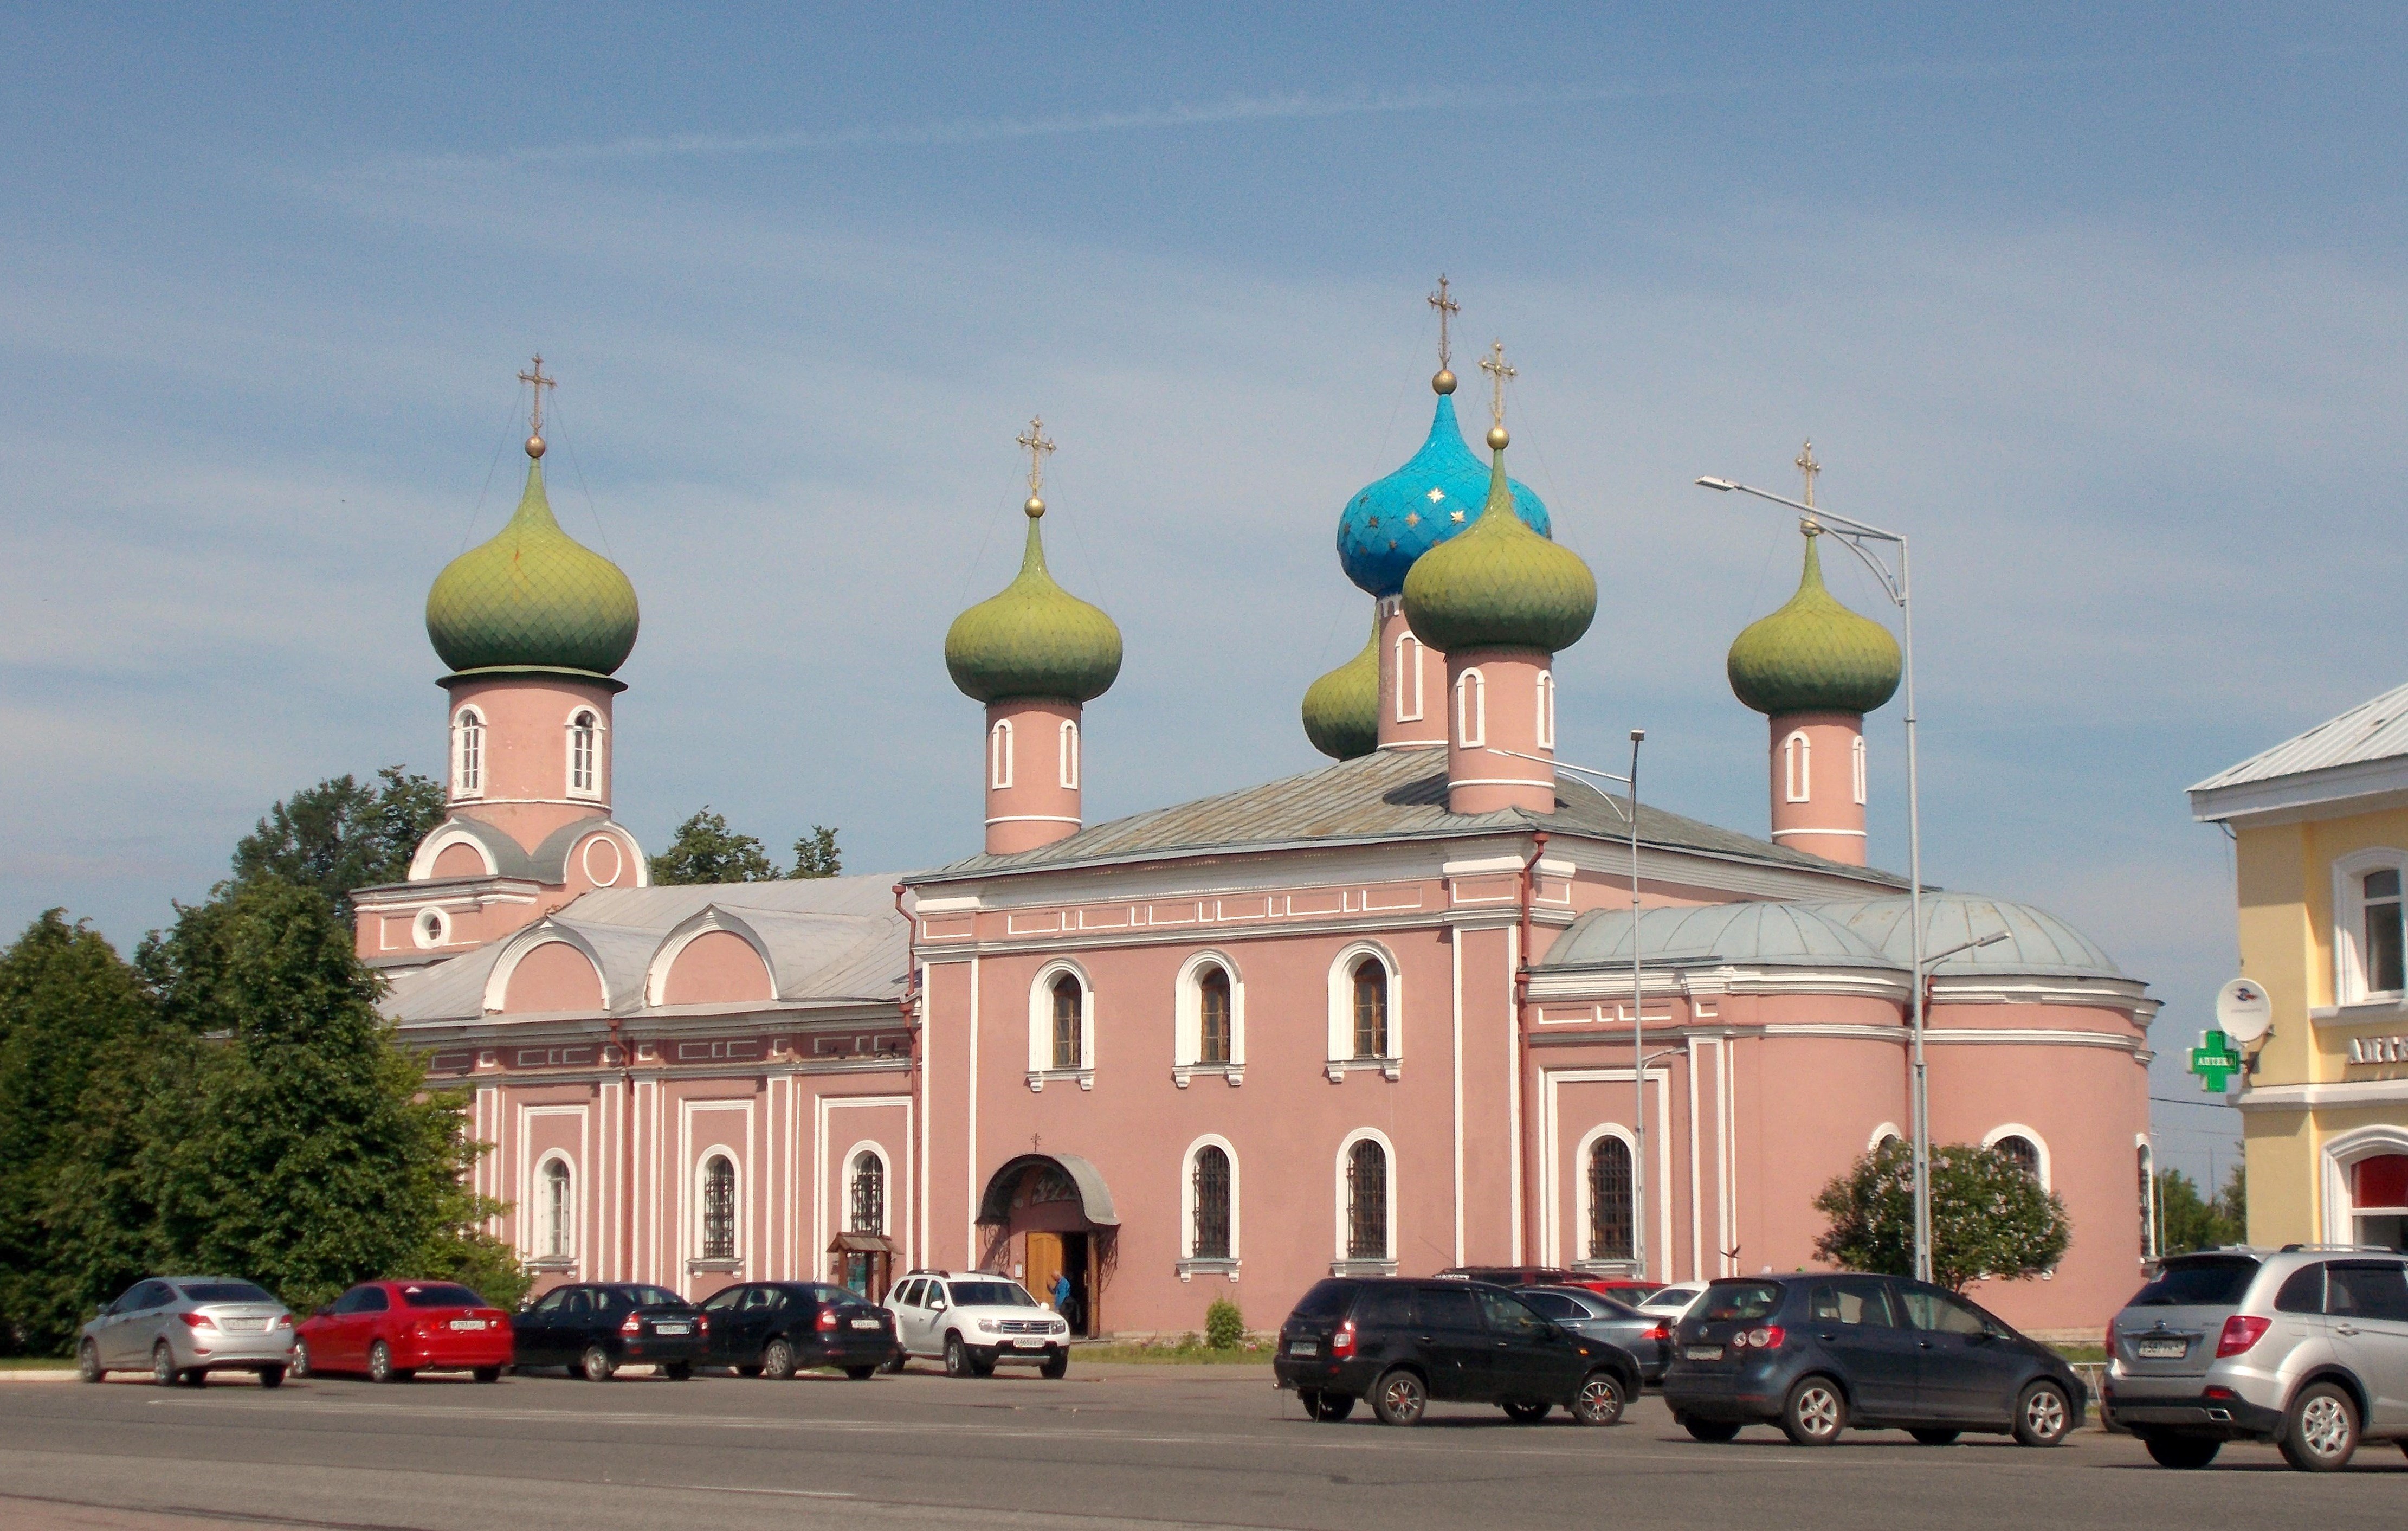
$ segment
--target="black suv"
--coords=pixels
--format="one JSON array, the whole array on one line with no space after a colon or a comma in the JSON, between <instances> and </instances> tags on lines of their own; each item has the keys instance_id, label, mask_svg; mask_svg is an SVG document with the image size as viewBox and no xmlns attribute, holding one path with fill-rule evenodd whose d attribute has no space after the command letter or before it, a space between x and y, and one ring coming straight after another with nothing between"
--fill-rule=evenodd
<instances>
[{"instance_id":1,"label":"black suv","mask_svg":"<svg viewBox=\"0 0 2408 1531\"><path fill-rule=\"evenodd\" d=\"M1946 1445L1966 1431L2012 1434L2025 1446L2053 1446L2081 1423L2086 1392L2064 1359L1962 1298L1926 1283L1882 1276L1829 1274L1713 1281L1676 1332L1674 1354L1662 1392L1677 1421L1698 1440L1727 1441L1747 1423L1775 1423L1798 1445L1829 1445L1848 1426L1907 1429L1921 1444Z\"/></svg>"},{"instance_id":2,"label":"black suv","mask_svg":"<svg viewBox=\"0 0 2408 1531\"><path fill-rule=\"evenodd\" d=\"M1573 1335L1540 1315L1501 1287L1459 1279L1330 1278L1312 1287L1282 1326L1274 1366L1278 1387L1295 1390L1312 1419L1333 1423L1349 1417L1357 1399L1369 1397L1381 1423L1404 1426L1419 1423L1433 1400L1496 1403L1516 1423L1535 1423L1561 1404L1583 1424L1612 1424L1640 1388L1640 1368L1628 1351Z\"/></svg>"}]
</instances>

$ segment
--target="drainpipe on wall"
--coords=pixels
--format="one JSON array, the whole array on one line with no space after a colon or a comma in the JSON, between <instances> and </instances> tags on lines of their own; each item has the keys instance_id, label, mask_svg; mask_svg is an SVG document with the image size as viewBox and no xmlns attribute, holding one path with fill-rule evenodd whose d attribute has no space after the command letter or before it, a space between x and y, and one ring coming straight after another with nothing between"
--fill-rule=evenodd
<instances>
[{"instance_id":1,"label":"drainpipe on wall","mask_svg":"<svg viewBox=\"0 0 2408 1531\"><path fill-rule=\"evenodd\" d=\"M1528 989L1533 959L1531 950L1532 913L1535 879L1549 836L1543 830L1535 831L1533 849L1519 877L1519 940L1513 1021L1516 1042L1516 1066L1513 1090L1517 1106L1521 1103L1529 1063ZM1524 1141L1515 1145L1515 1152L1524 1162L1522 1226L1534 1230L1540 1225L1527 1203L1541 1179L1527 1144L1531 1124L1526 1114L1519 1111ZM1524 1262L1526 1251L1518 1238L1513 1253L1516 1264Z\"/></svg>"},{"instance_id":2,"label":"drainpipe on wall","mask_svg":"<svg viewBox=\"0 0 2408 1531\"><path fill-rule=\"evenodd\" d=\"M619 1271L622 1279L635 1280L633 1258L635 1228L635 1160L633 1141L635 1081L632 1067L633 1047L624 1039L620 1018L613 1015L608 1022L612 1046L619 1051L623 1090L619 1127L622 1148L622 1177L620 1196L623 1211Z\"/></svg>"}]
</instances>

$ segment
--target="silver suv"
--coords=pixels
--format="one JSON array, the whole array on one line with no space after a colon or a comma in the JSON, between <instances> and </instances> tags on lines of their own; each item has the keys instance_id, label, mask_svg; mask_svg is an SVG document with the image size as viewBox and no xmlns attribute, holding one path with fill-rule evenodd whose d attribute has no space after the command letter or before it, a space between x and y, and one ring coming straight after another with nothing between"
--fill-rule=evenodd
<instances>
[{"instance_id":1,"label":"silver suv","mask_svg":"<svg viewBox=\"0 0 2408 1531\"><path fill-rule=\"evenodd\" d=\"M2287 1246L2278 1251L2237 1247L2172 1257L2114 1320L2104 1412L2144 1442L2156 1462L2191 1469L2208 1465L2227 1439L2273 1441L2295 1468L2326 1472L2345 1466L2361 1440L2396 1440L2408 1450L2408 1255L2378 1248Z\"/></svg>"}]
</instances>

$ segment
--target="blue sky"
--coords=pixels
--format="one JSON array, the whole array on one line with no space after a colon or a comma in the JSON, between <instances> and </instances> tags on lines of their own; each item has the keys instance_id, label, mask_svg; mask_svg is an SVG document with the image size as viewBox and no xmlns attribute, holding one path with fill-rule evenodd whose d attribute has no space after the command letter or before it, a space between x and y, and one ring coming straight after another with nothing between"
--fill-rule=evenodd
<instances>
[{"instance_id":1,"label":"blue sky","mask_svg":"<svg viewBox=\"0 0 2408 1531\"><path fill-rule=\"evenodd\" d=\"M127 943L221 876L229 846L275 797L331 773L440 764L441 710L419 608L435 571L509 513L522 426L513 373L539 348L560 379L552 498L569 527L629 569L645 612L620 717L619 812L650 843L705 801L779 846L815 821L839 825L853 870L925 866L976 845L978 714L946 684L939 645L953 613L1002 585L1016 556L1020 426L1045 414L1054 569L1124 626L1129 662L1090 716L1090 816L1109 816L1312 766L1295 713L1303 687L1358 645L1366 612L1330 550L1338 509L1426 430L1434 274L1455 278L1467 342L1510 345L1516 465L1601 580L1599 621L1561 664L1566 758L1611 761L1628 727L1647 727L1650 797L1699 817L1761 829L1762 724L1727 694L1723 648L1793 584L1796 541L1780 514L1688 486L1709 471L1786 488L1800 437L1815 439L1825 500L1916 538L1928 876L2042 904L2083 925L2167 999L2157 1093L2198 1098L2174 1063L2235 961L2224 839L2187 819L2182 787L2401 679L2402 20L2393 8L1652 7L758 8L510 6L339 17L329 7L15 7L0 17L0 535L1 920L62 903ZM1897 708L1873 719L1876 860L1905 860ZM2178 1105L2158 1114L2169 1160L2204 1169L2233 1123ZM1870 583L1834 565L1842 594L1873 611Z\"/></svg>"}]
</instances>

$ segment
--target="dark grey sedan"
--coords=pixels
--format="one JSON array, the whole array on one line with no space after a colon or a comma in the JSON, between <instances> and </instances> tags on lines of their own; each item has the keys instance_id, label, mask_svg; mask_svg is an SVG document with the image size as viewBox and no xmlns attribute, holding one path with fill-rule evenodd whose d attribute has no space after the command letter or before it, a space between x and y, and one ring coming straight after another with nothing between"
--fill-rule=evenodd
<instances>
[{"instance_id":1,"label":"dark grey sedan","mask_svg":"<svg viewBox=\"0 0 2408 1531\"><path fill-rule=\"evenodd\" d=\"M1643 1383L1659 1383L1670 1365L1671 1351L1670 1326L1662 1320L1583 1288L1551 1286L1516 1289L1514 1294L1536 1311L1579 1336L1604 1341L1629 1352L1639 1364Z\"/></svg>"}]
</instances>

